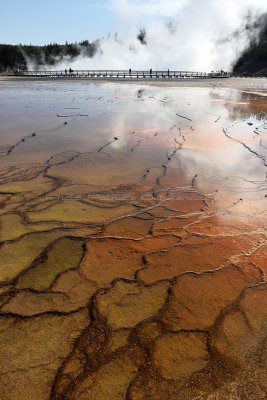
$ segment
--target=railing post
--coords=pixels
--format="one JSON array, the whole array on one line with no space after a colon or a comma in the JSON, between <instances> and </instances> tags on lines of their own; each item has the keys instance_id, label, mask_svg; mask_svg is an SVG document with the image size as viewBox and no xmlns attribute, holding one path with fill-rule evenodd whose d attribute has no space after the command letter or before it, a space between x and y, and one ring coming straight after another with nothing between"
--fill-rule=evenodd
<instances>
[{"instance_id":1,"label":"railing post","mask_svg":"<svg viewBox=\"0 0 267 400\"><path fill-rule=\"evenodd\" d=\"M47 71L37 70L35 71L14 71L14 74L20 76L44 77L51 78L57 78L62 77L69 78L78 78L82 77L95 78L93 77L106 78L108 77L113 78L143 78L163 78L176 79L174 78L183 79L204 79L223 78L227 78L231 75L223 71L200 72L188 71L153 71L149 70L145 71L119 70L77 70L69 72L70 71L65 72L65 70L51 71Z\"/></svg>"}]
</instances>

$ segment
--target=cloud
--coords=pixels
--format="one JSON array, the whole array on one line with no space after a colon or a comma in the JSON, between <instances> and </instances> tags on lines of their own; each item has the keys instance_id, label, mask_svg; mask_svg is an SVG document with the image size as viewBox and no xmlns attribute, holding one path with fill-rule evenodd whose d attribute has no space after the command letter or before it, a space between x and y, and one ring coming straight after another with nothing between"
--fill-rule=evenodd
<instances>
[{"instance_id":1,"label":"cloud","mask_svg":"<svg viewBox=\"0 0 267 400\"><path fill-rule=\"evenodd\" d=\"M114 9L118 14L124 17L125 15L132 16L138 16L140 17L145 16L150 18L157 17L169 17L176 13L183 5L186 0L147 0L143 1L139 0L134 1L120 0L114 0L112 1Z\"/></svg>"},{"instance_id":2,"label":"cloud","mask_svg":"<svg viewBox=\"0 0 267 400\"><path fill-rule=\"evenodd\" d=\"M90 3L86 5L88 6L86 7L90 8L105 9L110 10L114 10L114 8L112 4L108 3L100 4Z\"/></svg>"}]
</instances>

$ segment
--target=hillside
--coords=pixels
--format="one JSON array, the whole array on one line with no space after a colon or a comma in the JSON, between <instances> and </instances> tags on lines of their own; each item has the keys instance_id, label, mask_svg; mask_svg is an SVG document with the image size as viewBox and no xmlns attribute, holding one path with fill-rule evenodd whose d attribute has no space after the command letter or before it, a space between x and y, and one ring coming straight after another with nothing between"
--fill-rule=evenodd
<instances>
[{"instance_id":1,"label":"hillside","mask_svg":"<svg viewBox=\"0 0 267 400\"><path fill-rule=\"evenodd\" d=\"M64 58L70 61L81 54L88 57L93 57L97 49L98 41L95 41L91 43L86 40L79 43L67 43L63 45L55 43L43 46L21 45L16 45L0 44L0 72L9 71L16 69L26 70L27 64L27 59L30 60L31 64L35 67L41 68L42 66L47 65L53 66L55 63L59 62Z\"/></svg>"},{"instance_id":2,"label":"hillside","mask_svg":"<svg viewBox=\"0 0 267 400\"><path fill-rule=\"evenodd\" d=\"M235 64L233 68L233 74L240 76L263 76L267 77L267 14L261 17L262 30L258 41L252 41L249 48L245 51Z\"/></svg>"}]
</instances>

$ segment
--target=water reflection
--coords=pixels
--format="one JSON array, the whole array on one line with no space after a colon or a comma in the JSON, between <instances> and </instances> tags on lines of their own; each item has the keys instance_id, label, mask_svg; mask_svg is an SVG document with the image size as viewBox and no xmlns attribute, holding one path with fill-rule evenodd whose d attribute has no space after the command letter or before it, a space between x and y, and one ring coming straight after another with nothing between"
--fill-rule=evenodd
<instances>
[{"instance_id":1,"label":"water reflection","mask_svg":"<svg viewBox=\"0 0 267 400\"><path fill-rule=\"evenodd\" d=\"M1 354L3 377L3 399L82 399L151 399L155 400L209 398L214 395L223 400L247 391L248 381L255 399L261 399L264 376L262 339L266 333L266 211L267 101L264 95L225 89L211 88L139 86L126 84L75 82L14 82L2 87L0 98L0 268ZM230 381L234 392L228 391Z\"/></svg>"}]
</instances>

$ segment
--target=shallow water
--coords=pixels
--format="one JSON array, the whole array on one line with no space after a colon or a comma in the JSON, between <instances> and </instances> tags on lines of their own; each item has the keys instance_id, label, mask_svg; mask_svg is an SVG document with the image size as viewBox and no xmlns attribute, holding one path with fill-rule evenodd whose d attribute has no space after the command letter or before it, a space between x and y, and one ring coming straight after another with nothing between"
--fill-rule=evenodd
<instances>
[{"instance_id":1,"label":"shallow water","mask_svg":"<svg viewBox=\"0 0 267 400\"><path fill-rule=\"evenodd\" d=\"M56 399L156 399L264 399L266 387L266 350L265 346L267 303L266 299L267 245L266 241L267 201L266 159L267 155L267 97L260 93L252 93L220 88L166 87L111 83L21 81L1 83L0 102L0 241L1 367L2 375L1 400Z\"/></svg>"}]
</instances>

